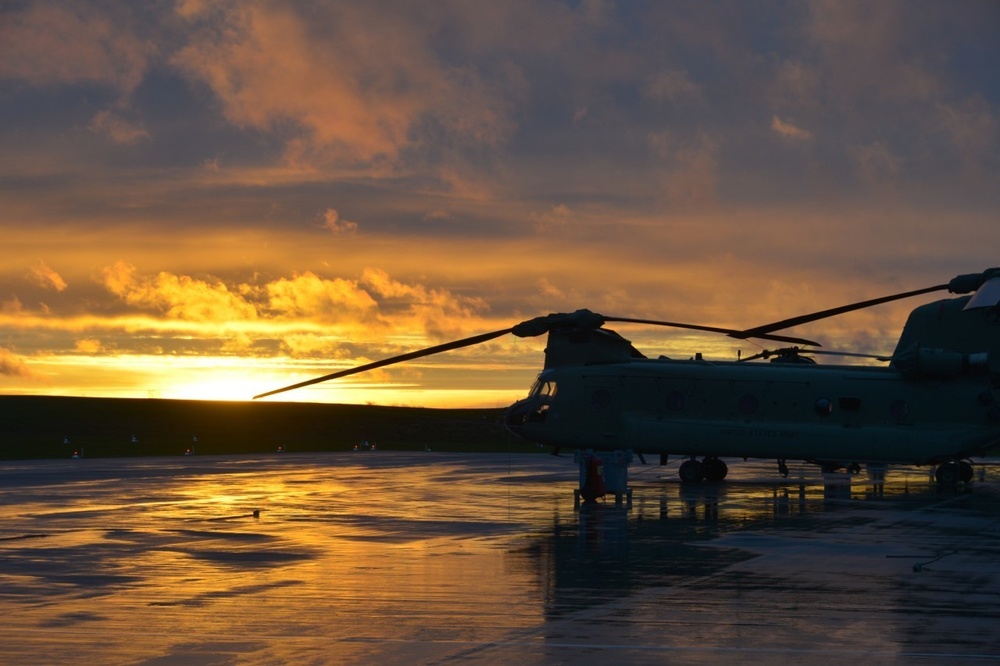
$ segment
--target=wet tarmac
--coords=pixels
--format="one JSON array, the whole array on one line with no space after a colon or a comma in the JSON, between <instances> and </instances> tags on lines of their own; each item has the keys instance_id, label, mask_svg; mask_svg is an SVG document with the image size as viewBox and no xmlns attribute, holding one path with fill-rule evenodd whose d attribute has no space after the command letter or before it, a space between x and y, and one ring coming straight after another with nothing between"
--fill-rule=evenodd
<instances>
[{"instance_id":1,"label":"wet tarmac","mask_svg":"<svg viewBox=\"0 0 1000 666\"><path fill-rule=\"evenodd\" d=\"M339 454L0 462L0 662L7 664L153 664L728 663L971 663L1000 662L1000 467L979 467L969 488L938 490L924 468L893 468L879 485L864 475L824 477L815 466L792 466L788 479L780 478L772 463L731 461L728 481L688 488L676 482L676 466L632 466L633 506L573 506L577 470L571 456L362 452Z\"/></svg>"}]
</instances>

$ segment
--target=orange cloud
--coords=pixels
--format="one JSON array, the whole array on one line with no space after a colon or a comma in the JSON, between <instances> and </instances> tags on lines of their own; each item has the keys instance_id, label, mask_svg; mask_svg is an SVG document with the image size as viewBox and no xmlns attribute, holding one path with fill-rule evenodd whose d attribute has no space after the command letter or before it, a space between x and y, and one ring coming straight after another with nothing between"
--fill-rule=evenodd
<instances>
[{"instance_id":1,"label":"orange cloud","mask_svg":"<svg viewBox=\"0 0 1000 666\"><path fill-rule=\"evenodd\" d=\"M477 312L487 309L487 304L483 298L458 296L445 289L435 289L416 284L408 284L391 278L383 269L368 268L362 273L361 282L384 300L386 306L395 309L402 305L409 314L419 320L424 330L440 332L447 330L454 330L460 325L456 321L474 316Z\"/></svg>"},{"instance_id":2,"label":"orange cloud","mask_svg":"<svg viewBox=\"0 0 1000 666\"><path fill-rule=\"evenodd\" d=\"M96 339L78 339L75 344L75 350L80 353L85 354L96 354L105 351L100 341Z\"/></svg>"},{"instance_id":3,"label":"orange cloud","mask_svg":"<svg viewBox=\"0 0 1000 666\"><path fill-rule=\"evenodd\" d=\"M209 282L163 272L152 278L137 275L135 267L120 261L101 270L100 279L106 288L130 305L143 309L150 309L161 312L170 318L193 321L226 321L254 319L257 314L255 307L238 294L232 292L221 282Z\"/></svg>"},{"instance_id":4,"label":"orange cloud","mask_svg":"<svg viewBox=\"0 0 1000 666\"><path fill-rule=\"evenodd\" d=\"M14 376L19 377L32 377L34 374L30 370L22 358L5 348L0 347L0 375Z\"/></svg>"},{"instance_id":5,"label":"orange cloud","mask_svg":"<svg viewBox=\"0 0 1000 666\"><path fill-rule=\"evenodd\" d=\"M569 207L563 204L553 205L547 212L532 215L535 225L536 232L543 232L553 230L557 231L563 230L570 224L573 219L573 214Z\"/></svg>"},{"instance_id":6,"label":"orange cloud","mask_svg":"<svg viewBox=\"0 0 1000 666\"><path fill-rule=\"evenodd\" d=\"M0 302L0 313L8 315L15 315L23 311L23 303L16 297L11 298L11 299Z\"/></svg>"},{"instance_id":7,"label":"orange cloud","mask_svg":"<svg viewBox=\"0 0 1000 666\"><path fill-rule=\"evenodd\" d=\"M358 228L358 223L341 219L339 213L334 208L328 208L323 215L323 227L336 234L349 233L355 232Z\"/></svg>"},{"instance_id":8,"label":"orange cloud","mask_svg":"<svg viewBox=\"0 0 1000 666\"><path fill-rule=\"evenodd\" d=\"M378 304L365 290L360 288L356 282L340 278L324 279L311 272L306 272L290 278L282 278L268 284L265 288L267 296L267 310L279 316L315 318L321 320L335 320L342 317L355 318L371 318L377 312Z\"/></svg>"},{"instance_id":9,"label":"orange cloud","mask_svg":"<svg viewBox=\"0 0 1000 666\"><path fill-rule=\"evenodd\" d=\"M80 3L31 3L22 11L5 10L4 19L0 24L0 78L16 78L38 86L84 82L95 82L110 85L125 93L131 92L144 76L153 47L137 38L130 30L121 28L127 17L113 17Z\"/></svg>"},{"instance_id":10,"label":"orange cloud","mask_svg":"<svg viewBox=\"0 0 1000 666\"><path fill-rule=\"evenodd\" d=\"M150 134L147 130L138 124L129 121L122 117L118 112L110 110L104 110L97 113L94 117L89 128L96 133L104 133L111 137L116 143L130 145L135 143L142 139L149 138Z\"/></svg>"},{"instance_id":11,"label":"orange cloud","mask_svg":"<svg viewBox=\"0 0 1000 666\"><path fill-rule=\"evenodd\" d=\"M28 277L30 281L46 289L52 289L58 292L64 291L68 286L65 280L55 271L46 265L44 261L39 261L32 267Z\"/></svg>"},{"instance_id":12,"label":"orange cloud","mask_svg":"<svg viewBox=\"0 0 1000 666\"><path fill-rule=\"evenodd\" d=\"M240 126L272 132L286 137L286 159L293 164L309 165L333 162L392 165L402 151L420 139L416 128L429 120L449 134L481 144L495 144L509 133L507 80L487 85L473 69L444 64L433 53L422 21L402 9L387 13L365 3L326 7L322 33L289 6L239 2L203 12L192 2L183 7L183 15L204 30L196 30L189 44L174 56L173 63L185 74L206 84L221 101L226 118ZM203 17L215 20L222 16L226 25L197 23Z\"/></svg>"},{"instance_id":13,"label":"orange cloud","mask_svg":"<svg viewBox=\"0 0 1000 666\"><path fill-rule=\"evenodd\" d=\"M701 133L696 139L683 146L678 147L669 154L670 165L663 176L663 191L668 202L675 205L690 206L710 205L715 201L718 184L718 159L719 145L717 141Z\"/></svg>"},{"instance_id":14,"label":"orange cloud","mask_svg":"<svg viewBox=\"0 0 1000 666\"><path fill-rule=\"evenodd\" d=\"M796 126L789 122L783 121L776 115L772 117L771 129L781 136L787 138L797 140L804 140L812 138L813 134L809 131Z\"/></svg>"}]
</instances>

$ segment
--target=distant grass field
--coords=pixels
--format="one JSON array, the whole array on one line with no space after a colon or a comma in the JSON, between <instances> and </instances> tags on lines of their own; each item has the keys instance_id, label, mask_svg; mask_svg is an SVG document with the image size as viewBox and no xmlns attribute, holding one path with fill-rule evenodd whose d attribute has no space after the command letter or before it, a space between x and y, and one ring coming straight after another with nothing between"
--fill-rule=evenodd
<instances>
[{"instance_id":1,"label":"distant grass field","mask_svg":"<svg viewBox=\"0 0 1000 666\"><path fill-rule=\"evenodd\" d=\"M280 446L289 451L348 451L364 440L386 450L491 451L539 452L539 447L510 436L502 426L503 409L443 409L276 402L241 402L17 396L0 396L0 459L66 458L81 450L84 457L153 456L182 455L193 446L195 454L272 453Z\"/></svg>"}]
</instances>

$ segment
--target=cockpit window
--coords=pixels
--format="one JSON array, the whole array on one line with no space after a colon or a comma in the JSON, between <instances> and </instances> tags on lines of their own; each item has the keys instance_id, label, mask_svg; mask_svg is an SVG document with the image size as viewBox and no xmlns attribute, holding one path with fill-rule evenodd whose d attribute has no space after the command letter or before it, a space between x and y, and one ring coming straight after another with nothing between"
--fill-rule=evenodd
<instances>
[{"instance_id":1,"label":"cockpit window","mask_svg":"<svg viewBox=\"0 0 1000 666\"><path fill-rule=\"evenodd\" d=\"M529 394L531 396L554 397L557 391L557 385L555 381L547 380L537 380L532 387Z\"/></svg>"}]
</instances>

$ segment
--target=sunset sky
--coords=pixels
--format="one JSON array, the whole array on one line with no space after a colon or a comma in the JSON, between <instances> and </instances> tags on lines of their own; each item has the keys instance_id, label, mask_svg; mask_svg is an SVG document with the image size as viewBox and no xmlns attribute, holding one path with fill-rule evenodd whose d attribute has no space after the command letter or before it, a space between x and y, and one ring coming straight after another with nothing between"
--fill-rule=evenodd
<instances>
[{"instance_id":1,"label":"sunset sky","mask_svg":"<svg viewBox=\"0 0 1000 666\"><path fill-rule=\"evenodd\" d=\"M0 1L0 394L237 399L372 360L511 325L537 315L586 307L605 314L745 328L836 305L946 282L953 276L1000 265L1000 7L996 0L775 2L432 1L294 2L181 0L40 2ZM501 406L521 397L541 366L544 339L505 339L269 399L442 406ZM889 353L910 308L941 296L927 296L795 329L832 349ZM622 325L614 327L650 355L734 357L761 350L760 345L687 332Z\"/></svg>"}]
</instances>

